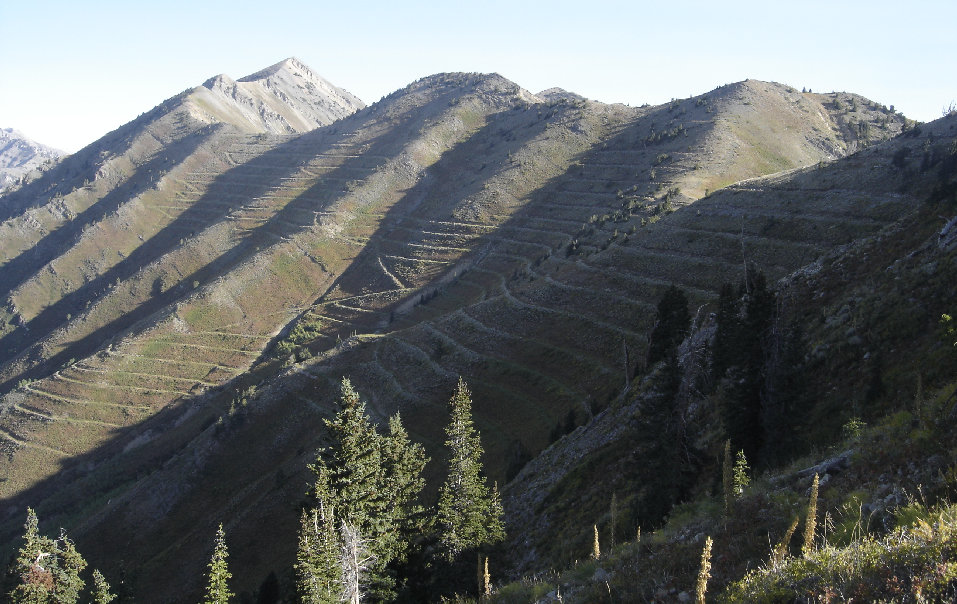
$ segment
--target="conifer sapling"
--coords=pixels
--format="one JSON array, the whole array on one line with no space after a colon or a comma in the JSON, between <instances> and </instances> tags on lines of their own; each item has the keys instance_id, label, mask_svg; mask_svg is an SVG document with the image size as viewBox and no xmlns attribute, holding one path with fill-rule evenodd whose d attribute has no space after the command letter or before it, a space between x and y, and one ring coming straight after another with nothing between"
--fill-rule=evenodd
<instances>
[{"instance_id":1,"label":"conifer sapling","mask_svg":"<svg viewBox=\"0 0 957 604\"><path fill-rule=\"evenodd\" d=\"M226 604L234 594L229 589L228 584L231 574L228 569L228 552L225 542L225 533L221 523L216 533L214 550L209 563L209 577L204 604Z\"/></svg>"}]
</instances>

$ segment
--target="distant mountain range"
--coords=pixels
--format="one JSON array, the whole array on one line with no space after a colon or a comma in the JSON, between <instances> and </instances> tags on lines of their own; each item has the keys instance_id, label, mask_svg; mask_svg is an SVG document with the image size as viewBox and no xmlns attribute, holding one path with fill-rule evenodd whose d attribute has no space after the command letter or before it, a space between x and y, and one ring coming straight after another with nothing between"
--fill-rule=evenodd
<instances>
[{"instance_id":1,"label":"distant mountain range","mask_svg":"<svg viewBox=\"0 0 957 604\"><path fill-rule=\"evenodd\" d=\"M778 83L746 80L692 98L638 108L595 102L555 87L536 95L496 74L447 73L425 77L369 106L292 58L237 81L221 74L166 101L0 197L0 498L0 542L15 543L28 504L49 524L66 527L98 568L124 576L133 591L167 602L198 595L214 526L223 521L232 543L237 589L252 593L270 571L291 572L300 502L343 375L350 378L379 422L400 410L411 435L437 459L448 398L460 375L470 384L489 475L504 491L515 570L537 570L567 559L553 540L569 519L603 512L605 489L596 482L576 482L579 493L603 493L576 504L553 490L581 460L618 441L625 420L604 411L636 400L632 381L641 371L659 300L670 285L680 286L702 318L714 309L723 283L741 283L748 265L757 266L773 283L885 232L920 209L934 176L915 159L953 136L953 117L920 127L878 103L850 93L806 93Z\"/></svg>"},{"instance_id":2,"label":"distant mountain range","mask_svg":"<svg viewBox=\"0 0 957 604\"><path fill-rule=\"evenodd\" d=\"M20 179L32 171L51 164L67 154L64 152L33 141L18 131L11 128L2 128L0 132L0 193L18 183Z\"/></svg>"}]
</instances>

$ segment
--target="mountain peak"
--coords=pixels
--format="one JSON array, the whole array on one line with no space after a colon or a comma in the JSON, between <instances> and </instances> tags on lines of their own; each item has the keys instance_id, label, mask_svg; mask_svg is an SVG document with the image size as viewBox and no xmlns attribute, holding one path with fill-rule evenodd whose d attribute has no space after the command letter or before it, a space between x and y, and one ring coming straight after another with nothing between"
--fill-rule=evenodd
<instances>
[{"instance_id":1,"label":"mountain peak","mask_svg":"<svg viewBox=\"0 0 957 604\"><path fill-rule=\"evenodd\" d=\"M315 73L305 64L295 57L290 57L238 80L241 82L252 82L266 79L280 72L284 71L289 73L293 76L304 77L308 79L321 77Z\"/></svg>"},{"instance_id":2,"label":"mountain peak","mask_svg":"<svg viewBox=\"0 0 957 604\"><path fill-rule=\"evenodd\" d=\"M248 76L235 80L223 74L210 78L197 93L202 119L231 123L244 130L283 133L304 132L331 123L366 106L362 101L347 91L337 87L320 76L296 58L290 57Z\"/></svg>"}]
</instances>

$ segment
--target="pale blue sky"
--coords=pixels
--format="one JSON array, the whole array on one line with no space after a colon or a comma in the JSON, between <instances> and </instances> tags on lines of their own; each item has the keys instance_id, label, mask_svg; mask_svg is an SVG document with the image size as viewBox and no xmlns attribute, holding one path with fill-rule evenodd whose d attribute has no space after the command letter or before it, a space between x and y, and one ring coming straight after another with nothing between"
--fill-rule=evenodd
<instances>
[{"instance_id":1,"label":"pale blue sky","mask_svg":"<svg viewBox=\"0 0 957 604\"><path fill-rule=\"evenodd\" d=\"M4 55L0 65L0 127L14 127L38 141L73 152L173 95L221 72L238 78L294 55L318 73L370 103L420 77L444 71L497 72L534 92L556 85L597 100L641 105L703 93L723 84L748 78L771 80L820 91L854 91L924 121L935 119L957 96L957 4L954 0L870 1L741 2L719 1L622 2L605 0L556 1L410 2L233 1L171 0L155 3L121 1L0 0L0 37Z\"/></svg>"}]
</instances>

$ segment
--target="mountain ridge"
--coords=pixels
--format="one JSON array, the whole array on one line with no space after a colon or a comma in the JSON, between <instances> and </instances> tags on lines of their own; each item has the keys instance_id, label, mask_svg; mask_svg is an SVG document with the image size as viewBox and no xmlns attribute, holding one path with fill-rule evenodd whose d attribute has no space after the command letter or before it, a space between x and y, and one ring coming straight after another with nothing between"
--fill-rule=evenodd
<instances>
[{"instance_id":1,"label":"mountain ridge","mask_svg":"<svg viewBox=\"0 0 957 604\"><path fill-rule=\"evenodd\" d=\"M8 455L3 472L54 467L64 452L80 459L59 475L23 475L2 485L7 502L22 502L37 493L41 516L77 529L77 538L99 560L135 526L150 525L128 543L149 560L139 578L153 590L170 589L204 554L211 513L233 510L228 530L245 543L256 539L253 517L278 528L261 550L235 553L241 567L263 570L262 559L289 560L291 542L281 543L277 534L296 529L288 504L301 496L308 454L322 444L321 419L329 415L337 380L349 374L380 420L400 408L414 436L432 450L440 441L445 399L457 375L466 375L475 394L476 422L485 436L489 473L502 483L546 446L557 423L583 424L616 398L628 363L641 356L657 296L671 282L688 288L697 304L714 301L719 280L740 275L742 247L777 278L830 248L881 228L907 209L910 200L872 199L831 207L845 195L781 188L773 208L764 193L774 181L754 181L714 194L727 165L706 158L707 151L729 154L740 175L757 178L778 167L794 170L791 179L866 140L871 146L900 132L905 120L880 109L823 108L822 100L772 83L752 82L655 107L633 108L568 98L544 99L495 74L439 74L419 80L366 108L307 132L278 134L291 121L268 123L233 111L230 122L209 123L191 113L201 99L296 68L288 59L237 82L217 77L159 107L176 108L161 128L149 126L128 144L140 154L107 153L88 189L3 222L20 240L0 267L12 278L2 337L20 340L21 360L6 358L0 368L8 387L0 427ZM757 135L782 115L795 120L820 106L822 121L790 149ZM62 225L89 219L90 226L42 245L26 219L56 212ZM81 218L80 194L91 204L112 195L110 207ZM840 126L845 114L868 124L866 137ZM158 534L178 535L168 550L149 549ZM149 186L117 191L110 183L145 179ZM249 484L227 470L238 464L256 476ZM20 527L9 503L5 535ZM261 578L253 573L243 579L248 589ZM46 247L37 261L25 251ZM161 143L146 143L152 127ZM245 411L229 411L242 397Z\"/></svg>"}]
</instances>

